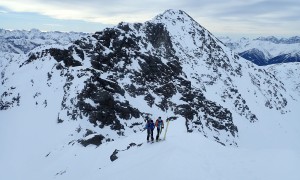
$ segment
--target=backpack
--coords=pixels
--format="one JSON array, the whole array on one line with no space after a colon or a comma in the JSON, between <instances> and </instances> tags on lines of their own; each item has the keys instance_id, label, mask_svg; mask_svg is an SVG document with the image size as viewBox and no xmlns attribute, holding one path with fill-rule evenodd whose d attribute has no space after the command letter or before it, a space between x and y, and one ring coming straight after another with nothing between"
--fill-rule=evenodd
<instances>
[{"instance_id":1,"label":"backpack","mask_svg":"<svg viewBox=\"0 0 300 180\"><path fill-rule=\"evenodd\" d=\"M157 127L163 128L164 126L163 120L159 119L157 119L155 125Z\"/></svg>"}]
</instances>

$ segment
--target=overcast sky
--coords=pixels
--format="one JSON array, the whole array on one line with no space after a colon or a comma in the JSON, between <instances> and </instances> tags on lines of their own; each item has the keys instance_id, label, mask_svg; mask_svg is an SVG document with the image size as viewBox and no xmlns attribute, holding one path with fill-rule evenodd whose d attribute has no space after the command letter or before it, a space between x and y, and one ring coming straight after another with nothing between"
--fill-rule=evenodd
<instances>
[{"instance_id":1,"label":"overcast sky","mask_svg":"<svg viewBox=\"0 0 300 180\"><path fill-rule=\"evenodd\" d=\"M216 35L226 35L230 36L234 35L255 36L271 35L280 36L289 36L300 35L300 0L151 0L74 0L0 0L0 28L9 29L28 29L36 28L45 31L51 31L55 30L62 31L74 31L93 32L101 30L108 26L112 26L122 21L129 22L144 22L163 12L168 9L180 9L184 11L192 17L203 26Z\"/></svg>"}]
</instances>

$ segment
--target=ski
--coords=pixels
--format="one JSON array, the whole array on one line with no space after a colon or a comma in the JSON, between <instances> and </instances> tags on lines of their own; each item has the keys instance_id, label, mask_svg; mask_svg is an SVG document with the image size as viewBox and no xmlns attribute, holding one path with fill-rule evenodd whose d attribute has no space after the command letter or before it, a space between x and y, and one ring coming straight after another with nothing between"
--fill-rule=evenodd
<instances>
[{"instance_id":1,"label":"ski","mask_svg":"<svg viewBox=\"0 0 300 180\"><path fill-rule=\"evenodd\" d=\"M167 121L167 126L166 127L164 136L163 140L167 139L166 138L166 136L169 124L170 120Z\"/></svg>"}]
</instances>

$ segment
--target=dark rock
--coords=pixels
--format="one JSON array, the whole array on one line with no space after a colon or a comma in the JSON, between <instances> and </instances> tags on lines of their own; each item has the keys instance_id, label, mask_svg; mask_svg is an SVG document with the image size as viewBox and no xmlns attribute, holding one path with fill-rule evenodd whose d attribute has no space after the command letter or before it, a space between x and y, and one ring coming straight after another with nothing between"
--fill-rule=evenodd
<instances>
[{"instance_id":1,"label":"dark rock","mask_svg":"<svg viewBox=\"0 0 300 180\"><path fill-rule=\"evenodd\" d=\"M102 144L102 141L106 138L100 134L99 135L95 135L91 138L86 140L85 139L81 139L77 141L85 147L92 144L93 145L94 145L98 146Z\"/></svg>"},{"instance_id":2,"label":"dark rock","mask_svg":"<svg viewBox=\"0 0 300 180\"><path fill-rule=\"evenodd\" d=\"M110 159L112 162L118 159L117 153L118 155L119 150L115 149L115 150L110 157Z\"/></svg>"},{"instance_id":3,"label":"dark rock","mask_svg":"<svg viewBox=\"0 0 300 180\"><path fill-rule=\"evenodd\" d=\"M87 129L86 128L86 132L84 136L84 137L88 137L86 136L96 133L94 131Z\"/></svg>"},{"instance_id":4,"label":"dark rock","mask_svg":"<svg viewBox=\"0 0 300 180\"><path fill-rule=\"evenodd\" d=\"M58 62L63 61L65 66L67 67L71 67L82 66L82 64L78 61L74 59L70 51L71 50L64 50L52 48L50 48L49 51L50 55L54 57L54 59Z\"/></svg>"}]
</instances>

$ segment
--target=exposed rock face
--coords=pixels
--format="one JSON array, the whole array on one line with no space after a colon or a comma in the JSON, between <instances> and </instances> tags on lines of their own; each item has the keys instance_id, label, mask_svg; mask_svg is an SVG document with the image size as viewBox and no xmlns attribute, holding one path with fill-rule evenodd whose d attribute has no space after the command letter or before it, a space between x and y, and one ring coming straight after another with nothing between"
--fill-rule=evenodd
<instances>
[{"instance_id":1,"label":"exposed rock face","mask_svg":"<svg viewBox=\"0 0 300 180\"><path fill-rule=\"evenodd\" d=\"M144 24L135 24L121 23L113 28L108 28L102 31L76 41L71 45L58 48L53 47L39 51L32 51L20 66L22 68L35 65L39 63L50 63L53 67L47 71L47 87L53 86L53 78L58 76L65 81L63 88L63 94L61 106L61 110L58 115L58 120L62 123L68 120L89 121L97 130L89 140L83 133L84 138L77 141L85 146L90 144L99 145L104 142L110 141L119 136L139 131L143 128L144 118L152 117L154 109L157 114L167 113L175 119L185 121L188 132L200 132L205 136L225 145L237 145L238 129L233 120L233 113L251 122L255 122L259 119L247 103L255 94L259 94L258 100L262 95L266 98L258 101L264 101L266 108L275 108L285 114L287 101L283 94L285 90L280 82L272 75L248 63L241 63L238 56L229 51L224 45L183 11L168 10L163 14ZM2 96L8 96L2 93L1 100L1 110L14 105L16 101L8 101ZM247 81L249 86L254 87L247 91L246 87L240 85L238 81Z\"/></svg>"}]
</instances>

